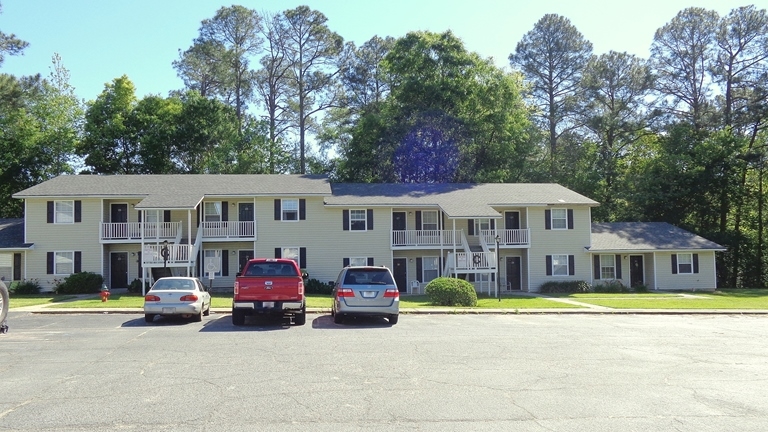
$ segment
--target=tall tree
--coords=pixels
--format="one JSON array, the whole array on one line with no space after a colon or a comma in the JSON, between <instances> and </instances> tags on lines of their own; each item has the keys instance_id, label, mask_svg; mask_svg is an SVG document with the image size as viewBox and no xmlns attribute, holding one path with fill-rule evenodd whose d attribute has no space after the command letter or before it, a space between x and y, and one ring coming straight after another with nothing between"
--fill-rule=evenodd
<instances>
[{"instance_id":1,"label":"tall tree","mask_svg":"<svg viewBox=\"0 0 768 432\"><path fill-rule=\"evenodd\" d=\"M551 175L555 175L555 163L558 150L558 139L579 126L577 119L581 75L592 53L592 46L566 17L554 14L547 14L542 17L517 45L514 53L510 54L509 59L512 66L520 70L529 84L534 103L541 111L536 115L542 127L548 131L548 141L551 160Z\"/></svg>"},{"instance_id":2,"label":"tall tree","mask_svg":"<svg viewBox=\"0 0 768 432\"><path fill-rule=\"evenodd\" d=\"M312 10L306 6L301 6L284 12L287 25L285 48L291 67L290 81L291 85L291 104L295 123L299 137L299 170L303 175L306 171L306 132L312 125L315 114L337 105L338 92L336 78L339 72L338 57L343 47L343 38L328 28L327 19L321 12Z\"/></svg>"},{"instance_id":3,"label":"tall tree","mask_svg":"<svg viewBox=\"0 0 768 432\"><path fill-rule=\"evenodd\" d=\"M196 91L204 97L220 97L229 103L229 94L228 87L231 81L228 66L231 62L231 53L227 51L223 44L215 41L200 41L194 43L188 50L179 53L179 59L173 62L173 66L184 83L187 89Z\"/></svg>"},{"instance_id":4,"label":"tall tree","mask_svg":"<svg viewBox=\"0 0 768 432\"><path fill-rule=\"evenodd\" d=\"M0 65L1 67L6 55L18 55L22 53L25 48L29 45L27 42L17 38L15 34L7 34L1 31L0 32ZM2 6L0 3L0 13L2 13Z\"/></svg>"}]
</instances>

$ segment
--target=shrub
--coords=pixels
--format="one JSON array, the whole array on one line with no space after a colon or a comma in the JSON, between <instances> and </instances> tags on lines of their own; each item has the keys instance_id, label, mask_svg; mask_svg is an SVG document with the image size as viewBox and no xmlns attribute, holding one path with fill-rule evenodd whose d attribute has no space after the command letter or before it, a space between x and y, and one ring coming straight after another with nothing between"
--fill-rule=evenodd
<instances>
[{"instance_id":1,"label":"shrub","mask_svg":"<svg viewBox=\"0 0 768 432\"><path fill-rule=\"evenodd\" d=\"M128 292L131 293L140 293L142 292L141 281L140 279L134 279L130 284L128 287ZM150 285L149 281L148 281L146 282L145 283L145 292L149 290L151 286Z\"/></svg>"},{"instance_id":2,"label":"shrub","mask_svg":"<svg viewBox=\"0 0 768 432\"><path fill-rule=\"evenodd\" d=\"M550 281L541 285L540 290L541 293L585 293L591 291L591 286L585 281Z\"/></svg>"},{"instance_id":3,"label":"shrub","mask_svg":"<svg viewBox=\"0 0 768 432\"><path fill-rule=\"evenodd\" d=\"M640 284L632 287L633 290L638 293L645 293L649 291L648 286L644 284Z\"/></svg>"},{"instance_id":4,"label":"shrub","mask_svg":"<svg viewBox=\"0 0 768 432\"><path fill-rule=\"evenodd\" d=\"M88 272L82 272L73 274L66 278L57 286L56 291L57 294L78 294L99 293L104 282L103 277L99 274Z\"/></svg>"},{"instance_id":5,"label":"shrub","mask_svg":"<svg viewBox=\"0 0 768 432\"><path fill-rule=\"evenodd\" d=\"M9 288L10 293L18 295L40 294L41 288L37 279L31 279L29 280L25 280L18 282L13 282Z\"/></svg>"},{"instance_id":6,"label":"shrub","mask_svg":"<svg viewBox=\"0 0 768 432\"><path fill-rule=\"evenodd\" d=\"M440 277L433 280L427 284L425 291L433 304L443 306L460 306L473 307L477 305L477 295L472 284L462 279Z\"/></svg>"},{"instance_id":7,"label":"shrub","mask_svg":"<svg viewBox=\"0 0 768 432\"><path fill-rule=\"evenodd\" d=\"M325 283L317 279L312 278L305 281L305 292L308 294L314 294L331 295L333 288L333 286L327 283Z\"/></svg>"},{"instance_id":8,"label":"shrub","mask_svg":"<svg viewBox=\"0 0 768 432\"><path fill-rule=\"evenodd\" d=\"M610 280L608 281L602 282L594 286L594 292L601 293L624 293L630 291L621 281L615 280Z\"/></svg>"}]
</instances>

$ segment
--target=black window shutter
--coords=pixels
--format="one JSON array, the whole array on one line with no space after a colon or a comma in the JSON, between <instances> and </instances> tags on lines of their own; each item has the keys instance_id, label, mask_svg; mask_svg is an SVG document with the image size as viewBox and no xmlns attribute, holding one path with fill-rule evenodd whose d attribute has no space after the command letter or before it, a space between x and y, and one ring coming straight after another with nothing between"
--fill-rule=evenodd
<instances>
[{"instance_id":1,"label":"black window shutter","mask_svg":"<svg viewBox=\"0 0 768 432\"><path fill-rule=\"evenodd\" d=\"M350 259L348 258L343 258L343 267L345 267L349 266L350 262Z\"/></svg>"},{"instance_id":2,"label":"black window shutter","mask_svg":"<svg viewBox=\"0 0 768 432\"><path fill-rule=\"evenodd\" d=\"M369 266L373 266L374 264L374 258L372 257L368 257L367 260L367 265Z\"/></svg>"},{"instance_id":3,"label":"black window shutter","mask_svg":"<svg viewBox=\"0 0 768 432\"><path fill-rule=\"evenodd\" d=\"M622 266L621 255L616 253L615 258L615 265L616 279L622 279Z\"/></svg>"},{"instance_id":4,"label":"black window shutter","mask_svg":"<svg viewBox=\"0 0 768 432\"><path fill-rule=\"evenodd\" d=\"M423 282L422 269L422 259L423 258L420 257L416 258L416 277L419 282Z\"/></svg>"},{"instance_id":5,"label":"black window shutter","mask_svg":"<svg viewBox=\"0 0 768 432\"><path fill-rule=\"evenodd\" d=\"M421 211L417 211L416 210L415 215L416 230L422 230L422 213Z\"/></svg>"},{"instance_id":6,"label":"black window shutter","mask_svg":"<svg viewBox=\"0 0 768 432\"><path fill-rule=\"evenodd\" d=\"M47 268L46 273L49 274L54 274L54 253L52 252L47 252L47 262L46 264Z\"/></svg>"},{"instance_id":7,"label":"black window shutter","mask_svg":"<svg viewBox=\"0 0 768 432\"><path fill-rule=\"evenodd\" d=\"M445 215L443 212L441 215L441 224L440 229L443 230L445 229Z\"/></svg>"},{"instance_id":8,"label":"black window shutter","mask_svg":"<svg viewBox=\"0 0 768 432\"><path fill-rule=\"evenodd\" d=\"M699 273L699 265L698 254L693 254L693 273Z\"/></svg>"},{"instance_id":9,"label":"black window shutter","mask_svg":"<svg viewBox=\"0 0 768 432\"><path fill-rule=\"evenodd\" d=\"M373 224L373 209L367 209L367 230L373 230L374 225Z\"/></svg>"},{"instance_id":10,"label":"black window shutter","mask_svg":"<svg viewBox=\"0 0 768 432\"><path fill-rule=\"evenodd\" d=\"M137 255L138 259L137 260L137 273L139 276L139 278L140 280L143 274L142 259L142 252L138 252Z\"/></svg>"},{"instance_id":11,"label":"black window shutter","mask_svg":"<svg viewBox=\"0 0 768 432\"><path fill-rule=\"evenodd\" d=\"M228 202L223 200L221 210L222 208L222 213L221 218L222 216L222 221L228 221ZM170 212L168 211L169 219L170 217ZM166 220L167 223L170 220Z\"/></svg>"},{"instance_id":12,"label":"black window shutter","mask_svg":"<svg viewBox=\"0 0 768 432\"><path fill-rule=\"evenodd\" d=\"M47 201L47 223L54 223L54 202L52 201Z\"/></svg>"},{"instance_id":13,"label":"black window shutter","mask_svg":"<svg viewBox=\"0 0 768 432\"><path fill-rule=\"evenodd\" d=\"M475 280L475 274L471 273L469 274L468 275L468 279L466 279L470 282L474 282Z\"/></svg>"},{"instance_id":14,"label":"black window shutter","mask_svg":"<svg viewBox=\"0 0 768 432\"><path fill-rule=\"evenodd\" d=\"M546 274L547 276L551 276L552 274L552 256L550 255L546 255L545 259L546 265Z\"/></svg>"},{"instance_id":15,"label":"black window shutter","mask_svg":"<svg viewBox=\"0 0 768 432\"><path fill-rule=\"evenodd\" d=\"M281 200L279 199L275 199L274 202L274 220L281 220Z\"/></svg>"},{"instance_id":16,"label":"black window shutter","mask_svg":"<svg viewBox=\"0 0 768 432\"><path fill-rule=\"evenodd\" d=\"M80 251L75 251L74 254L74 273L80 273L82 270L82 252Z\"/></svg>"},{"instance_id":17,"label":"black window shutter","mask_svg":"<svg viewBox=\"0 0 768 432\"><path fill-rule=\"evenodd\" d=\"M164 222L171 222L171 210L165 210L164 213L163 218ZM224 220L226 220L225 218Z\"/></svg>"},{"instance_id":18,"label":"black window shutter","mask_svg":"<svg viewBox=\"0 0 768 432\"><path fill-rule=\"evenodd\" d=\"M138 222L141 223L142 221L142 219L143 211L139 210L138 213Z\"/></svg>"},{"instance_id":19,"label":"black window shutter","mask_svg":"<svg viewBox=\"0 0 768 432\"><path fill-rule=\"evenodd\" d=\"M222 276L229 276L229 251L227 250L222 250L221 261L221 272Z\"/></svg>"},{"instance_id":20,"label":"black window shutter","mask_svg":"<svg viewBox=\"0 0 768 432\"><path fill-rule=\"evenodd\" d=\"M201 205L198 205L196 214L197 218L197 226L200 226L201 218L202 203L199 204Z\"/></svg>"},{"instance_id":21,"label":"black window shutter","mask_svg":"<svg viewBox=\"0 0 768 432\"><path fill-rule=\"evenodd\" d=\"M567 228L570 229L574 229L574 218L573 209L568 209L567 212Z\"/></svg>"},{"instance_id":22,"label":"black window shutter","mask_svg":"<svg viewBox=\"0 0 768 432\"><path fill-rule=\"evenodd\" d=\"M301 247L300 250L300 254L299 263L301 268L306 269L307 269L307 252L306 247Z\"/></svg>"},{"instance_id":23,"label":"black window shutter","mask_svg":"<svg viewBox=\"0 0 768 432\"><path fill-rule=\"evenodd\" d=\"M490 223L489 225L491 230L495 230L495 221L494 219L490 219Z\"/></svg>"},{"instance_id":24,"label":"black window shutter","mask_svg":"<svg viewBox=\"0 0 768 432\"><path fill-rule=\"evenodd\" d=\"M74 222L79 224L82 220L82 202L79 200L75 200L74 203Z\"/></svg>"},{"instance_id":25,"label":"black window shutter","mask_svg":"<svg viewBox=\"0 0 768 432\"><path fill-rule=\"evenodd\" d=\"M468 235L474 235L474 220L472 219L468 219Z\"/></svg>"},{"instance_id":26,"label":"black window shutter","mask_svg":"<svg viewBox=\"0 0 768 432\"><path fill-rule=\"evenodd\" d=\"M306 200L304 199L299 199L299 219L302 220L306 220Z\"/></svg>"},{"instance_id":27,"label":"black window shutter","mask_svg":"<svg viewBox=\"0 0 768 432\"><path fill-rule=\"evenodd\" d=\"M573 276L574 274L575 276L575 257L574 255L570 255L568 256L569 268L569 275Z\"/></svg>"},{"instance_id":28,"label":"black window shutter","mask_svg":"<svg viewBox=\"0 0 768 432\"><path fill-rule=\"evenodd\" d=\"M14 253L13 256L13 280L20 280L22 279L21 274L21 253Z\"/></svg>"},{"instance_id":29,"label":"black window shutter","mask_svg":"<svg viewBox=\"0 0 768 432\"><path fill-rule=\"evenodd\" d=\"M550 230L551 228L551 210L547 210L549 209L545 210L545 228L546 230Z\"/></svg>"},{"instance_id":30,"label":"black window shutter","mask_svg":"<svg viewBox=\"0 0 768 432\"><path fill-rule=\"evenodd\" d=\"M593 257L593 267L594 279L599 281L601 274L600 256L596 255L594 256Z\"/></svg>"},{"instance_id":31,"label":"black window shutter","mask_svg":"<svg viewBox=\"0 0 768 432\"><path fill-rule=\"evenodd\" d=\"M677 255L672 253L671 258L672 274L677 274L678 271L677 266Z\"/></svg>"},{"instance_id":32,"label":"black window shutter","mask_svg":"<svg viewBox=\"0 0 768 432\"><path fill-rule=\"evenodd\" d=\"M344 211L343 209L343 229L344 231L348 231L349 229L349 210L345 209Z\"/></svg>"},{"instance_id":33,"label":"black window shutter","mask_svg":"<svg viewBox=\"0 0 768 432\"><path fill-rule=\"evenodd\" d=\"M274 251L275 258L281 258L281 248L275 248Z\"/></svg>"}]
</instances>

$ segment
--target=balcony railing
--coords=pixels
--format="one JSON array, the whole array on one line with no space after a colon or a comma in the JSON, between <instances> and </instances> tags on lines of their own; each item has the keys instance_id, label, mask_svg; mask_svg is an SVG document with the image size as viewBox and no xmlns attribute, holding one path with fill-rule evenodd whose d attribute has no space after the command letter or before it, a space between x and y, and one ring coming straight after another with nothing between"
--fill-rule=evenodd
<instances>
[{"instance_id":1,"label":"balcony railing","mask_svg":"<svg viewBox=\"0 0 768 432\"><path fill-rule=\"evenodd\" d=\"M167 261L163 255L163 250L164 246L160 245L145 245L142 254L142 261L144 265L153 264L155 265L160 264L176 265L181 264L188 265L190 255L191 245L185 244L169 244L167 247Z\"/></svg>"},{"instance_id":2,"label":"balcony railing","mask_svg":"<svg viewBox=\"0 0 768 432\"><path fill-rule=\"evenodd\" d=\"M529 229L498 229L496 230L481 230L480 235L482 235L485 242L491 247L495 245L495 236L498 234L500 238L499 244L502 246L525 246L530 245Z\"/></svg>"},{"instance_id":3,"label":"balcony railing","mask_svg":"<svg viewBox=\"0 0 768 432\"><path fill-rule=\"evenodd\" d=\"M468 253L464 252L456 252L456 272L483 270L491 270L496 268L496 254L493 252L472 252Z\"/></svg>"},{"instance_id":4,"label":"balcony railing","mask_svg":"<svg viewBox=\"0 0 768 432\"><path fill-rule=\"evenodd\" d=\"M392 233L392 247L448 247L461 246L460 237L460 231L448 230L394 230Z\"/></svg>"},{"instance_id":5,"label":"balcony railing","mask_svg":"<svg viewBox=\"0 0 768 432\"><path fill-rule=\"evenodd\" d=\"M202 222L201 226L203 238L256 238L256 221L223 221L221 222Z\"/></svg>"},{"instance_id":6,"label":"balcony railing","mask_svg":"<svg viewBox=\"0 0 768 432\"><path fill-rule=\"evenodd\" d=\"M140 240L142 237L142 226L143 228L143 238L148 240L161 239L170 239L175 237L181 225L181 222L126 222L122 223L101 223L101 230L100 232L101 240Z\"/></svg>"}]
</instances>

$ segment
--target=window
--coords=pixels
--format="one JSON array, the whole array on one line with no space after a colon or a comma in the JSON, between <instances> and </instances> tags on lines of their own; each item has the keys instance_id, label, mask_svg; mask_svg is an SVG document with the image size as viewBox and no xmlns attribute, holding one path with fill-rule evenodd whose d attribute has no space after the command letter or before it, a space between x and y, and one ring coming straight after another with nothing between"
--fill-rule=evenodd
<instances>
[{"instance_id":1,"label":"window","mask_svg":"<svg viewBox=\"0 0 768 432\"><path fill-rule=\"evenodd\" d=\"M438 230L438 215L437 211L422 211L422 230Z\"/></svg>"},{"instance_id":2,"label":"window","mask_svg":"<svg viewBox=\"0 0 768 432\"><path fill-rule=\"evenodd\" d=\"M13 280L13 253L0 253L0 279L8 281L9 280Z\"/></svg>"},{"instance_id":3,"label":"window","mask_svg":"<svg viewBox=\"0 0 768 432\"><path fill-rule=\"evenodd\" d=\"M368 262L368 258L366 257L350 257L349 260L349 265L352 266L366 266Z\"/></svg>"},{"instance_id":4,"label":"window","mask_svg":"<svg viewBox=\"0 0 768 432\"><path fill-rule=\"evenodd\" d=\"M694 273L693 268L693 258L692 254L688 253L681 254L677 254L677 272L681 274L690 274Z\"/></svg>"},{"instance_id":5,"label":"window","mask_svg":"<svg viewBox=\"0 0 768 432\"><path fill-rule=\"evenodd\" d=\"M565 276L569 275L569 259L568 255L552 255L552 267L551 271L552 275L559 276Z\"/></svg>"},{"instance_id":6,"label":"window","mask_svg":"<svg viewBox=\"0 0 768 432\"><path fill-rule=\"evenodd\" d=\"M204 202L204 222L220 222L222 219L222 204L219 200L215 202Z\"/></svg>"},{"instance_id":7,"label":"window","mask_svg":"<svg viewBox=\"0 0 768 432\"><path fill-rule=\"evenodd\" d=\"M281 257L287 259L293 259L301 268L300 255L300 251L298 247L283 247L282 250Z\"/></svg>"},{"instance_id":8,"label":"window","mask_svg":"<svg viewBox=\"0 0 768 432\"><path fill-rule=\"evenodd\" d=\"M551 209L551 225L552 229L568 229L567 214L567 209Z\"/></svg>"},{"instance_id":9,"label":"window","mask_svg":"<svg viewBox=\"0 0 768 432\"><path fill-rule=\"evenodd\" d=\"M474 231L475 235L480 235L481 231L485 230L486 231L491 229L491 224L490 219L475 219L474 222L475 226L474 227Z\"/></svg>"},{"instance_id":10,"label":"window","mask_svg":"<svg viewBox=\"0 0 768 432\"><path fill-rule=\"evenodd\" d=\"M74 252L68 251L66 252L54 252L54 274L61 275L69 275L74 273Z\"/></svg>"},{"instance_id":11,"label":"window","mask_svg":"<svg viewBox=\"0 0 768 432\"><path fill-rule=\"evenodd\" d=\"M70 224L74 223L74 201L55 201L55 223L60 224Z\"/></svg>"},{"instance_id":12,"label":"window","mask_svg":"<svg viewBox=\"0 0 768 432\"><path fill-rule=\"evenodd\" d=\"M213 276L219 277L223 274L221 273L222 265L222 260L221 258L222 254L222 250L213 250L205 249L204 252L204 263L203 261L204 269L203 267L205 277L209 277L208 276L207 264L211 261L215 263L219 270L220 271L215 272Z\"/></svg>"},{"instance_id":13,"label":"window","mask_svg":"<svg viewBox=\"0 0 768 432\"><path fill-rule=\"evenodd\" d=\"M422 282L426 283L431 281L439 276L439 268L438 270L439 262L438 257L422 257L423 269L422 268L423 278Z\"/></svg>"},{"instance_id":14,"label":"window","mask_svg":"<svg viewBox=\"0 0 768 432\"><path fill-rule=\"evenodd\" d=\"M350 210L350 229L353 230L364 231L367 229L366 210Z\"/></svg>"},{"instance_id":15,"label":"window","mask_svg":"<svg viewBox=\"0 0 768 432\"><path fill-rule=\"evenodd\" d=\"M294 221L298 220L299 206L299 199L283 199L281 203L282 215L282 220L287 221Z\"/></svg>"},{"instance_id":16,"label":"window","mask_svg":"<svg viewBox=\"0 0 768 432\"><path fill-rule=\"evenodd\" d=\"M145 222L150 223L154 223L162 221L159 215L159 210L147 210L143 213L145 213Z\"/></svg>"},{"instance_id":17,"label":"window","mask_svg":"<svg viewBox=\"0 0 768 432\"><path fill-rule=\"evenodd\" d=\"M616 268L615 255L600 255L600 279L606 279L611 280L616 279Z\"/></svg>"}]
</instances>

